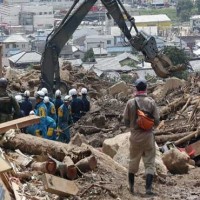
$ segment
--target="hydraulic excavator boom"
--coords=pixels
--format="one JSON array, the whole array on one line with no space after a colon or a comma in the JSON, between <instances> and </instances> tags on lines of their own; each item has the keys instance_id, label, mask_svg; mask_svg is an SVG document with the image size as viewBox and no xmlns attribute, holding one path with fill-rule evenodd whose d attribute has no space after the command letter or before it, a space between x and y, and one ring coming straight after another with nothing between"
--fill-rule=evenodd
<instances>
[{"instance_id":1,"label":"hydraulic excavator boom","mask_svg":"<svg viewBox=\"0 0 200 200\"><path fill-rule=\"evenodd\" d=\"M46 42L45 48L42 56L41 63L41 87L46 87L51 95L55 89L66 87L60 80L59 62L58 61L59 55L62 49L65 44L70 38L79 25L90 10L97 0L86 0L81 4L73 11L79 0L74 0L74 3L67 14L61 22L48 36ZM145 61L151 63L152 68L159 77L164 78L168 77L173 72L182 70L187 67L183 65L173 66L173 65L169 58L158 51L157 45L154 37L148 35L143 32L139 32L135 24L135 20L126 10L120 0L101 0L108 12L112 17L127 39L132 47L138 51L142 52L145 58ZM135 28L136 35L132 36L131 31L132 27ZM129 29L128 27L125 18L130 22L131 26ZM63 88L66 90L68 88Z\"/></svg>"}]
</instances>

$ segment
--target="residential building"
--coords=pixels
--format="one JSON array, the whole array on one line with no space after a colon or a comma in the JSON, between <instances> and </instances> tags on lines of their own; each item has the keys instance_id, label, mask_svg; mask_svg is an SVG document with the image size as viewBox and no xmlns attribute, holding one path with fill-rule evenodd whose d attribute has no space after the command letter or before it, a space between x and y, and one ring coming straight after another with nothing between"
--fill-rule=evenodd
<instances>
[{"instance_id":1,"label":"residential building","mask_svg":"<svg viewBox=\"0 0 200 200\"><path fill-rule=\"evenodd\" d=\"M24 51L27 52L25 51L29 51L31 50L31 46L28 39L22 35L18 34L14 34L9 36L4 40L3 41L2 43L3 47L3 57L8 57L20 52Z\"/></svg>"},{"instance_id":2,"label":"residential building","mask_svg":"<svg viewBox=\"0 0 200 200\"><path fill-rule=\"evenodd\" d=\"M86 36L85 43L85 50L89 50L91 48L102 48L106 49L108 47L114 46L114 37L110 35L93 35L89 36Z\"/></svg>"}]
</instances>

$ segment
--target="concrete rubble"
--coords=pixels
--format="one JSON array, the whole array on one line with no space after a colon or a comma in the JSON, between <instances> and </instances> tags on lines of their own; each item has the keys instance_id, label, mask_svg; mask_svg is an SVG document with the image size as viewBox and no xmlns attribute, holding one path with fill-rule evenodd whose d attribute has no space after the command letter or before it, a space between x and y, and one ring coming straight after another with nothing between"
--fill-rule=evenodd
<instances>
[{"instance_id":1,"label":"concrete rubble","mask_svg":"<svg viewBox=\"0 0 200 200\"><path fill-rule=\"evenodd\" d=\"M8 138L7 143L1 141L1 157L5 159L12 167L11 171L1 173L2 185L8 200L13 198L17 199L19 195L25 199L61 199L59 198L70 199L131 199L130 194L127 194L127 172L129 157L129 135L131 134L124 124L123 119L123 111L127 101L133 96L135 88L131 85L127 84L123 81L114 83L102 80L92 72L88 72L82 69L74 69L69 63L65 63L61 68L61 79L66 82L69 88L76 87L80 93L81 87L88 87L91 104L91 110L75 124L71 128L72 139L70 144L64 144L60 145L55 142L55 146L47 142L42 141L46 139L36 139L34 142L42 145L46 143L46 149L38 148L41 152L34 151L34 148L23 148L23 145L18 146L18 150L11 150L10 146L14 146L13 142L21 139L17 133ZM185 81L175 78L171 78L161 83L149 83L148 93L155 99L160 111L161 118L161 122L155 131L155 139L157 144L156 167L156 175L158 183L163 184L163 183L172 184L169 180L169 174L187 174L200 163L199 143L200 99L200 74L193 74ZM4 75L10 80L9 89L15 93L20 93L27 89L31 90L32 96L39 83L40 71L35 69L27 70L17 70L10 68L4 68ZM49 174L55 185L53 190L47 182L44 189L44 174L47 178ZM57 184L58 180L62 181L70 186L64 192ZM138 181L142 180L144 172L144 167L141 162L139 173L137 175ZM53 154L52 152L62 152L59 154ZM60 151L57 146L63 146ZM78 166L84 167L81 171ZM27 141L31 140L28 135ZM163 195L160 199L165 199ZM139 195L138 199L143 198Z\"/></svg>"}]
</instances>

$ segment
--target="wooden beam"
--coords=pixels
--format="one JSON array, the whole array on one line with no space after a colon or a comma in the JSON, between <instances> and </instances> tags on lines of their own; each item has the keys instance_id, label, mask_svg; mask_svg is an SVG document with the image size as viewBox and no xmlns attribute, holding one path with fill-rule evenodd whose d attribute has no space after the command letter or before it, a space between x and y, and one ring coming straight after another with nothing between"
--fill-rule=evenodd
<instances>
[{"instance_id":1,"label":"wooden beam","mask_svg":"<svg viewBox=\"0 0 200 200\"><path fill-rule=\"evenodd\" d=\"M0 134L4 133L9 130L12 129L16 129L26 127L30 125L36 124L40 122L40 118L39 116L31 115L29 116L28 116L17 119L2 123L0 123Z\"/></svg>"},{"instance_id":2,"label":"wooden beam","mask_svg":"<svg viewBox=\"0 0 200 200\"><path fill-rule=\"evenodd\" d=\"M58 177L48 174L44 174L43 177L43 182L45 191L49 192L50 193L56 194L60 196L66 197L72 195L77 195L78 191L78 187L76 185L74 181L71 181Z\"/></svg>"},{"instance_id":3,"label":"wooden beam","mask_svg":"<svg viewBox=\"0 0 200 200\"><path fill-rule=\"evenodd\" d=\"M2 76L2 45L0 45L0 79Z\"/></svg>"},{"instance_id":4,"label":"wooden beam","mask_svg":"<svg viewBox=\"0 0 200 200\"><path fill-rule=\"evenodd\" d=\"M10 164L4 159L3 159L1 155L0 156L0 174L6 172L7 172L11 170L12 170L12 168Z\"/></svg>"}]
</instances>

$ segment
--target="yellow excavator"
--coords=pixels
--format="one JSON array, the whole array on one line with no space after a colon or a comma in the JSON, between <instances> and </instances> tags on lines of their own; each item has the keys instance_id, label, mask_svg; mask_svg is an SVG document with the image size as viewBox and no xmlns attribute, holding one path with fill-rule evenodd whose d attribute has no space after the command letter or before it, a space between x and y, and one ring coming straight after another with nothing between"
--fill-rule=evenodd
<instances>
[{"instance_id":1,"label":"yellow excavator","mask_svg":"<svg viewBox=\"0 0 200 200\"><path fill-rule=\"evenodd\" d=\"M79 0L74 0L73 4L66 15L61 22L58 27L55 27L52 32L48 35L44 51L42 55L41 64L41 87L46 87L51 95L55 89L61 88L67 91L67 86L60 79L60 75L58 58L62 49L65 44L70 38L74 32L81 23L84 18L98 0L84 0L75 10L75 6L78 4ZM178 65L174 66L169 58L165 55L158 51L157 45L154 37L148 35L143 32L139 32L136 26L134 18L127 11L120 0L101 0L102 4L104 5L107 10L109 15L113 18L115 22L121 30L128 41L132 47L138 51L142 52L145 58L145 61L150 63L153 69L158 77L165 78L169 77L172 73L178 71L185 70L187 66L183 64ZM136 35L132 36L130 31L133 27L135 29ZM129 29L126 23L127 19L131 25Z\"/></svg>"}]
</instances>

